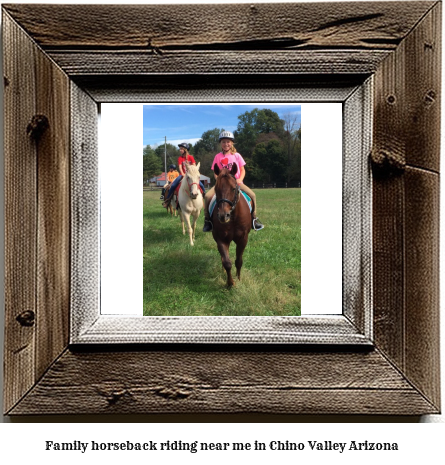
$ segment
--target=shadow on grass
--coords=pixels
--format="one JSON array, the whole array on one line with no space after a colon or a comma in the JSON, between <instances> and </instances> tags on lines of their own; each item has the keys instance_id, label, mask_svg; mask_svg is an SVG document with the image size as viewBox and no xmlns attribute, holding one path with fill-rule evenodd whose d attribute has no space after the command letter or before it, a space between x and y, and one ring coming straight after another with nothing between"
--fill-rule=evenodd
<instances>
[{"instance_id":1,"label":"shadow on grass","mask_svg":"<svg viewBox=\"0 0 445 465\"><path fill-rule=\"evenodd\" d=\"M153 210L145 211L143 217L144 220L151 220L170 218L175 218L179 219L179 213L178 211L176 218L174 215L174 212L172 217L169 211L167 212L166 208L162 208L162 210Z\"/></svg>"},{"instance_id":2,"label":"shadow on grass","mask_svg":"<svg viewBox=\"0 0 445 465\"><path fill-rule=\"evenodd\" d=\"M216 250L212 254L207 250L199 251L190 249L171 252L166 260L164 257L152 257L144 258L144 303L154 305L166 300L179 305L172 296L180 297L183 303L185 314L188 314L187 305L191 308L201 297L205 297L210 302L221 296L224 290L219 279L222 274L221 262ZM182 292L177 292L180 288Z\"/></svg>"}]
</instances>

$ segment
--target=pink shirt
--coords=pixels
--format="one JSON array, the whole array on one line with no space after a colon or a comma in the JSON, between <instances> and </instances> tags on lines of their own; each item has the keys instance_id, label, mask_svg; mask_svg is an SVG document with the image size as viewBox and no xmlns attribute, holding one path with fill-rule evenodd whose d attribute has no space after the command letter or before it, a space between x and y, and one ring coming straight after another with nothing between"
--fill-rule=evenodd
<instances>
[{"instance_id":1,"label":"pink shirt","mask_svg":"<svg viewBox=\"0 0 445 465\"><path fill-rule=\"evenodd\" d=\"M241 167L245 165L246 163L243 158L239 153L231 154L224 154L221 152L215 156L212 166L212 170L214 170L215 163L216 165L217 163L220 169L225 168L230 170L235 162L239 166L234 178L238 179L241 174Z\"/></svg>"}]
</instances>

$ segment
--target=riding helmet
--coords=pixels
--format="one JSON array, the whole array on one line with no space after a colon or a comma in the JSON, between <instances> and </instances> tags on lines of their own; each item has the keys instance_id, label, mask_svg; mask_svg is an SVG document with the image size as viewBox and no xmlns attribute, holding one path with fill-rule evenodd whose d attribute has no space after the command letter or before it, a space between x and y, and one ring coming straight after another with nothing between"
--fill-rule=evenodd
<instances>
[{"instance_id":1,"label":"riding helmet","mask_svg":"<svg viewBox=\"0 0 445 465\"><path fill-rule=\"evenodd\" d=\"M169 169L176 169L176 165L172 164L169 166Z\"/></svg>"},{"instance_id":2,"label":"riding helmet","mask_svg":"<svg viewBox=\"0 0 445 465\"><path fill-rule=\"evenodd\" d=\"M189 150L190 146L188 143L184 142L179 144L178 143L178 147L182 147L186 149L187 150Z\"/></svg>"},{"instance_id":3,"label":"riding helmet","mask_svg":"<svg viewBox=\"0 0 445 465\"><path fill-rule=\"evenodd\" d=\"M227 138L225 139L232 139L230 140L234 141L234 136L232 132L228 131L222 131L219 136L219 141L220 143L221 139Z\"/></svg>"}]
</instances>

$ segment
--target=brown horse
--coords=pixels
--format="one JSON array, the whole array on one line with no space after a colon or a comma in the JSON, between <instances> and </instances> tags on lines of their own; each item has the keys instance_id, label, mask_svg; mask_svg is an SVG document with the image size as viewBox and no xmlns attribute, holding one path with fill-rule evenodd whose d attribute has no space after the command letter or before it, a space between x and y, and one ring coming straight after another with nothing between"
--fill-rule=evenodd
<instances>
[{"instance_id":1,"label":"brown horse","mask_svg":"<svg viewBox=\"0 0 445 465\"><path fill-rule=\"evenodd\" d=\"M173 209L174 211L174 216L177 216L176 207L176 197L174 194L173 196L167 207L166 208L168 214L169 210L172 217L173 215ZM165 198L167 198L169 191L171 185L169 185L165 188L164 197ZM172 201L174 205L174 207L172 207L172 206Z\"/></svg>"},{"instance_id":2,"label":"brown horse","mask_svg":"<svg viewBox=\"0 0 445 465\"><path fill-rule=\"evenodd\" d=\"M216 164L214 168L214 172L217 176L215 188L216 202L217 202L212 215L213 231L213 237L217 244L218 250L221 256L222 263L227 275L227 288L233 286L234 282L231 273L232 264L229 255L229 247L232 240L236 245L236 258L235 263L238 279L240 279L241 268L243 263L243 253L248 241L248 235L251 229L251 215L249 207L242 194L236 181L235 177L238 167L234 164L231 170L225 169L220 170Z\"/></svg>"}]
</instances>

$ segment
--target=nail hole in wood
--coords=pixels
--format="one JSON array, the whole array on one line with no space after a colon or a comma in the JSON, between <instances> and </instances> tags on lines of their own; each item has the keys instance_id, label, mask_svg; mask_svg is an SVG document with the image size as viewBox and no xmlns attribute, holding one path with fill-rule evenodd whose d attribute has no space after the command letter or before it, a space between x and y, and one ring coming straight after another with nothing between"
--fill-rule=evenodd
<instances>
[{"instance_id":1,"label":"nail hole in wood","mask_svg":"<svg viewBox=\"0 0 445 465\"><path fill-rule=\"evenodd\" d=\"M428 106L429 105L435 102L436 98L436 94L434 90L431 90L426 94L425 98L425 102Z\"/></svg>"}]
</instances>

